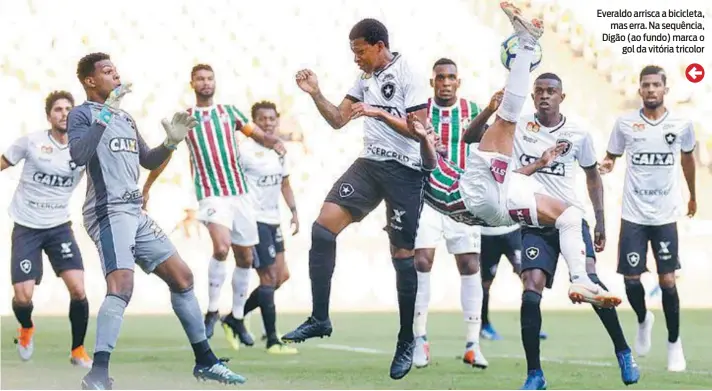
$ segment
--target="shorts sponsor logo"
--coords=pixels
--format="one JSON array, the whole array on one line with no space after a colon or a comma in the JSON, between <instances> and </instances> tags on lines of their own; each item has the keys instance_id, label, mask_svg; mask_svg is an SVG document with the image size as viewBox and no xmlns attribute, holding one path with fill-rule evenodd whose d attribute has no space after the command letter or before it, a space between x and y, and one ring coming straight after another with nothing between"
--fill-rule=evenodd
<instances>
[{"instance_id":1,"label":"shorts sponsor logo","mask_svg":"<svg viewBox=\"0 0 712 391\"><path fill-rule=\"evenodd\" d=\"M283 236L282 231L280 227L277 227L276 231L275 232L275 242L279 243L283 242Z\"/></svg>"},{"instance_id":2,"label":"shorts sponsor logo","mask_svg":"<svg viewBox=\"0 0 712 391\"><path fill-rule=\"evenodd\" d=\"M386 100L391 100L394 96L396 91L396 87L395 83L389 81L384 84L381 88L381 92L383 96Z\"/></svg>"},{"instance_id":3,"label":"shorts sponsor logo","mask_svg":"<svg viewBox=\"0 0 712 391\"><path fill-rule=\"evenodd\" d=\"M664 136L665 141L668 145L672 146L675 142L677 139L677 135L673 133L666 133Z\"/></svg>"},{"instance_id":4,"label":"shorts sponsor logo","mask_svg":"<svg viewBox=\"0 0 712 391\"><path fill-rule=\"evenodd\" d=\"M162 229L157 223L153 222L151 222L149 226L149 230L151 230L156 238L161 240L162 242L165 238L165 235Z\"/></svg>"},{"instance_id":5,"label":"shorts sponsor logo","mask_svg":"<svg viewBox=\"0 0 712 391\"><path fill-rule=\"evenodd\" d=\"M403 228L401 224L404 222L402 222L402 218L406 213L407 212L403 210L393 209L393 216L391 216L390 221L391 219L390 227L395 230L400 231L402 231Z\"/></svg>"},{"instance_id":6,"label":"shorts sponsor logo","mask_svg":"<svg viewBox=\"0 0 712 391\"><path fill-rule=\"evenodd\" d=\"M353 186L349 183L341 183L339 187L339 196L342 198L347 198L351 196L354 192L355 191Z\"/></svg>"},{"instance_id":7,"label":"shorts sponsor logo","mask_svg":"<svg viewBox=\"0 0 712 391\"><path fill-rule=\"evenodd\" d=\"M35 172L33 175L33 181L34 181L43 185L54 187L61 187L68 188L73 187L74 183L73 177L68 177L57 175L46 174L41 172Z\"/></svg>"},{"instance_id":8,"label":"shorts sponsor logo","mask_svg":"<svg viewBox=\"0 0 712 391\"><path fill-rule=\"evenodd\" d=\"M495 276L497 272L498 266L497 264L493 265L492 265L489 270L491 275L494 276Z\"/></svg>"},{"instance_id":9,"label":"shorts sponsor logo","mask_svg":"<svg viewBox=\"0 0 712 391\"><path fill-rule=\"evenodd\" d=\"M639 264L640 260L640 255L636 252L631 252L626 255L626 258L628 262L631 267L635 267Z\"/></svg>"},{"instance_id":10,"label":"shorts sponsor logo","mask_svg":"<svg viewBox=\"0 0 712 391\"><path fill-rule=\"evenodd\" d=\"M133 138L128 138L118 137L116 138L112 138L109 142L109 147L112 152L123 152L138 153L138 145L137 140Z\"/></svg>"},{"instance_id":11,"label":"shorts sponsor logo","mask_svg":"<svg viewBox=\"0 0 712 391\"><path fill-rule=\"evenodd\" d=\"M63 259L73 258L74 255L73 255L71 247L72 243L71 241L69 242L64 242L60 243L61 249L61 254Z\"/></svg>"},{"instance_id":12,"label":"shorts sponsor logo","mask_svg":"<svg viewBox=\"0 0 712 391\"><path fill-rule=\"evenodd\" d=\"M276 250L274 245L270 245L268 248L268 252L270 257L273 258L276 256Z\"/></svg>"},{"instance_id":13,"label":"shorts sponsor logo","mask_svg":"<svg viewBox=\"0 0 712 391\"><path fill-rule=\"evenodd\" d=\"M670 241L660 241L659 244L658 256L660 260L664 260L666 261L671 259L672 255L669 249L669 247L671 243Z\"/></svg>"},{"instance_id":14,"label":"shorts sponsor logo","mask_svg":"<svg viewBox=\"0 0 712 391\"><path fill-rule=\"evenodd\" d=\"M32 263L30 260L26 259L25 259L21 261L19 265L21 270L26 274L28 274L31 272L32 268Z\"/></svg>"},{"instance_id":15,"label":"shorts sponsor logo","mask_svg":"<svg viewBox=\"0 0 712 391\"><path fill-rule=\"evenodd\" d=\"M131 191L127 191L122 195L122 199L127 202L137 200L142 198L142 193L138 190L139 189Z\"/></svg>"},{"instance_id":16,"label":"shorts sponsor logo","mask_svg":"<svg viewBox=\"0 0 712 391\"><path fill-rule=\"evenodd\" d=\"M529 209L515 209L513 210L509 210L509 213L512 220L522 225L533 225Z\"/></svg>"},{"instance_id":17,"label":"shorts sponsor logo","mask_svg":"<svg viewBox=\"0 0 712 391\"><path fill-rule=\"evenodd\" d=\"M209 208L207 211L207 215L209 216L213 216L216 212L217 211L213 208Z\"/></svg>"},{"instance_id":18,"label":"shorts sponsor logo","mask_svg":"<svg viewBox=\"0 0 712 391\"><path fill-rule=\"evenodd\" d=\"M503 183L507 172L508 164L506 161L495 158L491 160L490 170L492 175L496 182Z\"/></svg>"},{"instance_id":19,"label":"shorts sponsor logo","mask_svg":"<svg viewBox=\"0 0 712 391\"><path fill-rule=\"evenodd\" d=\"M407 156L395 151L372 145L368 145L366 148L366 153L370 155L388 158L397 160L404 163L409 163L411 159Z\"/></svg>"},{"instance_id":20,"label":"shorts sponsor logo","mask_svg":"<svg viewBox=\"0 0 712 391\"><path fill-rule=\"evenodd\" d=\"M632 161L633 165L642 166L672 166L675 162L674 157L672 153L635 153L632 157Z\"/></svg>"},{"instance_id":21,"label":"shorts sponsor logo","mask_svg":"<svg viewBox=\"0 0 712 391\"><path fill-rule=\"evenodd\" d=\"M529 258L530 260L534 260L539 257L540 251L538 248L534 247L530 247L525 250L527 258Z\"/></svg>"}]
</instances>

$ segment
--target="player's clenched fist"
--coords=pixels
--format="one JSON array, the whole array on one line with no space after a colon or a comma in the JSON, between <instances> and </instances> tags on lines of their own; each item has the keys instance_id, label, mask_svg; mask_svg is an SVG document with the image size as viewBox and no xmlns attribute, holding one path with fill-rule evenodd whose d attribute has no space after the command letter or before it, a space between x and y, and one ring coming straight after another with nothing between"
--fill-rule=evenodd
<instances>
[{"instance_id":1,"label":"player's clenched fist","mask_svg":"<svg viewBox=\"0 0 712 391\"><path fill-rule=\"evenodd\" d=\"M300 89L312 95L318 93L319 89L317 77L315 73L308 69L298 71L295 78L296 82Z\"/></svg>"},{"instance_id":2,"label":"player's clenched fist","mask_svg":"<svg viewBox=\"0 0 712 391\"><path fill-rule=\"evenodd\" d=\"M184 111L180 111L175 113L170 123L165 117L161 122L167 135L164 145L170 149L175 149L178 144L184 140L190 130L197 126L197 120Z\"/></svg>"}]
</instances>

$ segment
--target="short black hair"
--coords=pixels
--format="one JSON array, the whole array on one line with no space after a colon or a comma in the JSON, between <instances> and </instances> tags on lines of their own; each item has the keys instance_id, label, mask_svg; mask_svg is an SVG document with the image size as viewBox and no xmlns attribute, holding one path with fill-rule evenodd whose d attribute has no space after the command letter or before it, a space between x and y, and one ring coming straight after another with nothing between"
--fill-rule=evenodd
<instances>
[{"instance_id":1,"label":"short black hair","mask_svg":"<svg viewBox=\"0 0 712 391\"><path fill-rule=\"evenodd\" d=\"M665 84L666 86L666 81L667 79L665 71L662 67L654 65L647 65L641 70L639 78L639 82L641 82L643 77L649 75L660 75L664 86Z\"/></svg>"},{"instance_id":2,"label":"short black hair","mask_svg":"<svg viewBox=\"0 0 712 391\"><path fill-rule=\"evenodd\" d=\"M50 116L49 115L54 105L57 101L61 99L65 99L69 101L72 106L74 106L75 102L73 97L71 93L67 91L61 90L51 92L46 98L45 101L45 109L46 115Z\"/></svg>"},{"instance_id":3,"label":"short black hair","mask_svg":"<svg viewBox=\"0 0 712 391\"><path fill-rule=\"evenodd\" d=\"M204 70L209 71L214 73L214 71L212 67L208 64L201 63L194 66L191 70L191 80L197 72L201 70Z\"/></svg>"},{"instance_id":4,"label":"short black hair","mask_svg":"<svg viewBox=\"0 0 712 391\"><path fill-rule=\"evenodd\" d=\"M369 45L374 45L381 41L383 42L385 47L389 49L389 38L388 31L384 24L375 19L369 18L360 21L354 25L349 34L349 39L352 41L362 37Z\"/></svg>"},{"instance_id":5,"label":"short black hair","mask_svg":"<svg viewBox=\"0 0 712 391\"><path fill-rule=\"evenodd\" d=\"M561 87L563 88L563 83L560 77L554 73L548 72L539 75L535 80L535 81L542 80L553 80L558 81Z\"/></svg>"},{"instance_id":6,"label":"short black hair","mask_svg":"<svg viewBox=\"0 0 712 391\"><path fill-rule=\"evenodd\" d=\"M100 52L94 52L96 53L91 53L81 58L78 63L77 68L77 77L82 84L85 78L91 76L94 72L96 63L106 60L110 60L110 56L108 54Z\"/></svg>"},{"instance_id":7,"label":"short black hair","mask_svg":"<svg viewBox=\"0 0 712 391\"><path fill-rule=\"evenodd\" d=\"M270 109L275 111L277 118L279 118L280 114L277 110L276 104L270 101L263 100L252 105L251 112L251 116L253 121L256 120L258 110L263 109Z\"/></svg>"},{"instance_id":8,"label":"short black hair","mask_svg":"<svg viewBox=\"0 0 712 391\"><path fill-rule=\"evenodd\" d=\"M454 68L457 68L457 64L452 60L448 58L440 58L435 62L433 66L433 71L435 68L436 67L442 65L452 65L456 67Z\"/></svg>"}]
</instances>

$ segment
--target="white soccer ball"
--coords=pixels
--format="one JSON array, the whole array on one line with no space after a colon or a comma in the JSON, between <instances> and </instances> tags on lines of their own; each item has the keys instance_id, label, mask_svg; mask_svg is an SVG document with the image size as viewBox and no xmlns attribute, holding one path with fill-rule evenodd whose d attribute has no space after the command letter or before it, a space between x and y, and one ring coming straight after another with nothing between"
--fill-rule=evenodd
<instances>
[{"instance_id":1,"label":"white soccer ball","mask_svg":"<svg viewBox=\"0 0 712 391\"><path fill-rule=\"evenodd\" d=\"M500 57L502 65L507 69L510 70L517 53L519 44L518 35L514 34L502 42L500 49ZM538 67L542 60L542 50L541 46L537 41L534 51L534 56L529 70L532 71Z\"/></svg>"}]
</instances>

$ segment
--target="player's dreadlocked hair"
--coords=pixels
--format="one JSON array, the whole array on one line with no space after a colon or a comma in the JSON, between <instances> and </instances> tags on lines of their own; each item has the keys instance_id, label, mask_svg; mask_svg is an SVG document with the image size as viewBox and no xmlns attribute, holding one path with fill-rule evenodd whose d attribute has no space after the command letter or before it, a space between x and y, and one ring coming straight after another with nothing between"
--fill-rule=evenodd
<instances>
[{"instance_id":1,"label":"player's dreadlocked hair","mask_svg":"<svg viewBox=\"0 0 712 391\"><path fill-rule=\"evenodd\" d=\"M660 75L664 86L665 84L666 86L666 79L667 79L665 71L662 67L654 65L647 65L641 70L639 78L639 82L642 81L643 76L652 75Z\"/></svg>"},{"instance_id":2,"label":"player's dreadlocked hair","mask_svg":"<svg viewBox=\"0 0 712 391\"><path fill-rule=\"evenodd\" d=\"M194 66L191 71L191 80L197 72L203 70L209 71L214 73L214 71L212 67L210 65L206 64L198 64Z\"/></svg>"},{"instance_id":3,"label":"player's dreadlocked hair","mask_svg":"<svg viewBox=\"0 0 712 391\"><path fill-rule=\"evenodd\" d=\"M91 76L94 72L96 63L104 60L108 60L111 58L108 54L100 52L96 52L87 55L81 58L78 63L77 68L77 76L82 85L85 78Z\"/></svg>"},{"instance_id":4,"label":"player's dreadlocked hair","mask_svg":"<svg viewBox=\"0 0 712 391\"><path fill-rule=\"evenodd\" d=\"M454 68L457 68L457 64L452 60L448 58L440 58L434 63L433 68L434 70L435 68L436 67L442 65L452 65L456 67Z\"/></svg>"},{"instance_id":5,"label":"player's dreadlocked hair","mask_svg":"<svg viewBox=\"0 0 712 391\"><path fill-rule=\"evenodd\" d=\"M553 73L547 72L548 73L543 73L536 78L537 82L539 80L557 80L563 89L563 83L560 77L557 75Z\"/></svg>"},{"instance_id":6,"label":"player's dreadlocked hair","mask_svg":"<svg viewBox=\"0 0 712 391\"><path fill-rule=\"evenodd\" d=\"M385 47L389 49L389 40L388 31L384 24L375 19L368 18L360 21L354 25L349 35L349 40L354 40L362 37L369 45L374 45L381 41L383 42Z\"/></svg>"},{"instance_id":7,"label":"player's dreadlocked hair","mask_svg":"<svg viewBox=\"0 0 712 391\"><path fill-rule=\"evenodd\" d=\"M69 101L72 106L74 106L75 102L73 97L71 93L66 91L61 90L59 91L53 91L46 97L45 102L45 108L46 116L50 114L52 108L57 101L61 99L65 99Z\"/></svg>"},{"instance_id":8,"label":"player's dreadlocked hair","mask_svg":"<svg viewBox=\"0 0 712 391\"><path fill-rule=\"evenodd\" d=\"M254 104L251 109L251 116L253 121L256 120L258 110L263 109L274 110L276 114L277 118L279 118L280 114L277 110L276 104L270 101L261 101Z\"/></svg>"}]
</instances>

